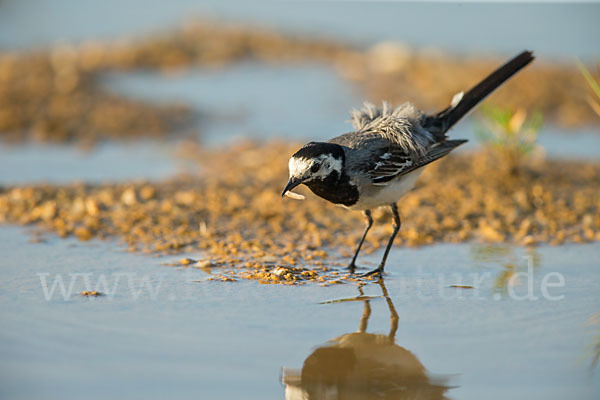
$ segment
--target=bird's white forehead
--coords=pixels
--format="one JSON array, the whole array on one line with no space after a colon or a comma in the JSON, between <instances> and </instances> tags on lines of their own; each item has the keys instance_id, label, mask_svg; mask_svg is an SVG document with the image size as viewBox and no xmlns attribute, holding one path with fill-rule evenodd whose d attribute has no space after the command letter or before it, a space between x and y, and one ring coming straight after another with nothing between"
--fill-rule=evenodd
<instances>
[{"instance_id":1,"label":"bird's white forehead","mask_svg":"<svg viewBox=\"0 0 600 400\"><path fill-rule=\"evenodd\" d=\"M331 154L323 154L313 158L291 157L288 164L290 176L300 177L308 174L313 164L317 162L324 162L328 164L328 168L320 170L317 174L318 175L328 172L325 170L333 170L341 172L342 166L342 160L336 158Z\"/></svg>"},{"instance_id":2,"label":"bird's white forehead","mask_svg":"<svg viewBox=\"0 0 600 400\"><path fill-rule=\"evenodd\" d=\"M290 176L302 176L312 165L315 161L314 159L310 159L291 157L288 164Z\"/></svg>"}]
</instances>

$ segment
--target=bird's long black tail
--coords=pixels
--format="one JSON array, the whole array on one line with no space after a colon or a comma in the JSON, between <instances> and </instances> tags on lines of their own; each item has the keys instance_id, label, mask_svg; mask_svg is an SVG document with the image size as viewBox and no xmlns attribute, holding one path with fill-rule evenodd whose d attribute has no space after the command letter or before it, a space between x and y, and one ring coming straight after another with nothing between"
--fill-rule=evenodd
<instances>
[{"instance_id":1,"label":"bird's long black tail","mask_svg":"<svg viewBox=\"0 0 600 400\"><path fill-rule=\"evenodd\" d=\"M453 100L451 105L447 108L435 115L432 115L428 122L431 124L432 131L443 135L455 124L480 102L511 77L535 59L531 51L524 51L500 67L474 87L464 94L458 94Z\"/></svg>"}]
</instances>

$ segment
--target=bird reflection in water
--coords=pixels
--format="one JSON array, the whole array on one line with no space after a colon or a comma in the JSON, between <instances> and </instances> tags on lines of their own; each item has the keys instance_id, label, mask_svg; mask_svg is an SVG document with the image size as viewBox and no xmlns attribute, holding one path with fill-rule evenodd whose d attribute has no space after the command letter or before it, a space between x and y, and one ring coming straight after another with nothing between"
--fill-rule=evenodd
<instances>
[{"instance_id":1,"label":"bird reflection in water","mask_svg":"<svg viewBox=\"0 0 600 400\"><path fill-rule=\"evenodd\" d=\"M364 301L364 307L358 331L340 336L313 351L305 360L301 371L284 369L282 379L285 386L285 399L290 400L394 399L446 399L445 394L448 389L446 378L431 376L413 353L395 343L395 337L398 326L398 316L382 279L379 283L390 312L390 330L388 335L367 333L368 320L371 314L370 297L364 296L363 289L359 287L360 297L336 301Z\"/></svg>"}]
</instances>

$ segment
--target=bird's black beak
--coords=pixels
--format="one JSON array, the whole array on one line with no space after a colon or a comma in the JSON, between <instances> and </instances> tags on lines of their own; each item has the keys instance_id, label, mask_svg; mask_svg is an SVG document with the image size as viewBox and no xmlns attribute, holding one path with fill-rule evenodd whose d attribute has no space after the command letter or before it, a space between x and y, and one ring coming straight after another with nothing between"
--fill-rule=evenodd
<instances>
[{"instance_id":1,"label":"bird's black beak","mask_svg":"<svg viewBox=\"0 0 600 400\"><path fill-rule=\"evenodd\" d=\"M282 195L283 198L287 192L293 189L302 183L303 181L302 179L294 178L296 177L291 177L288 182L281 195Z\"/></svg>"}]
</instances>

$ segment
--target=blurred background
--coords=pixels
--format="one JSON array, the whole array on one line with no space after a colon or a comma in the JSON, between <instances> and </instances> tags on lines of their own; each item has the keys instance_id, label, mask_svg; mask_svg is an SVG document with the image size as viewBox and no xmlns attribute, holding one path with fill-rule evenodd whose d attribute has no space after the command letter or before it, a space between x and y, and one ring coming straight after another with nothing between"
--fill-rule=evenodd
<instances>
[{"instance_id":1,"label":"blurred background","mask_svg":"<svg viewBox=\"0 0 600 400\"><path fill-rule=\"evenodd\" d=\"M532 48L541 56L565 60L580 57L590 60L598 55L593 39L599 33L596 19L597 5L592 2L532 2L521 4L481 1L477 2L311 1L257 1L250 4L243 1L210 1L174 0L167 4L157 0L127 0L123 1L63 0L2 0L1 46L5 49L30 49L65 43L82 43L88 40L105 40L144 35L176 28L183 22L199 18L206 18L232 22L240 22L252 26L316 37L323 36L366 46L382 40L397 40L416 47L433 47L465 54L471 52L507 56L522 48Z\"/></svg>"},{"instance_id":2,"label":"blurred background","mask_svg":"<svg viewBox=\"0 0 600 400\"><path fill-rule=\"evenodd\" d=\"M34 181L104 180L167 177L184 167L171 157L178 140L194 138L205 144L222 144L239 137L264 140L277 137L300 141L327 138L349 130L348 111L366 99L377 102L384 99L399 103L409 99L427 111L436 111L445 105L454 93L468 88L500 62L524 49L533 49L538 58L531 71L518 78L514 88L499 92L493 100L505 107L514 104L542 114L544 129L538 140L549 154L561 157L598 157L597 115L586 102L591 92L575 63L580 60L596 73L598 4L544 4L420 2L257 1L129 1L55 0L25 1L7 0L0 2L0 47L2 54L0 133L0 182L7 183ZM474 130L465 124L457 128L456 136L474 138ZM127 143L115 146L115 139Z\"/></svg>"}]
</instances>

